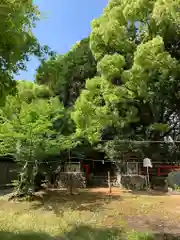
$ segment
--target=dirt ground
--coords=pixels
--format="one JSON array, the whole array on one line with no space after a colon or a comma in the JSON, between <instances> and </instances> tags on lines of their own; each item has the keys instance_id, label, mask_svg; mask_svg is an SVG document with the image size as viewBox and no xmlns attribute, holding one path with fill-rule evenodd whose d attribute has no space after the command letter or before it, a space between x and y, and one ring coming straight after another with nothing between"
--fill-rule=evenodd
<instances>
[{"instance_id":1,"label":"dirt ground","mask_svg":"<svg viewBox=\"0 0 180 240\"><path fill-rule=\"evenodd\" d=\"M106 221L112 222L115 224L116 215L121 216L123 221L127 222L127 228L134 229L138 231L144 231L142 232L151 231L157 233L162 232L175 235L180 236L180 195L170 195L163 192L152 191L144 192L141 191L137 192L127 191L116 188L112 188L111 197L120 195L120 201L116 199L109 202L108 207L109 211L111 209L113 214L115 210L117 214L108 217ZM106 188L95 188L88 191L99 193L102 193L108 195L110 190Z\"/></svg>"},{"instance_id":2,"label":"dirt ground","mask_svg":"<svg viewBox=\"0 0 180 240\"><path fill-rule=\"evenodd\" d=\"M0 205L5 214L10 209L18 214L21 213L24 217L24 212L28 211L32 211L39 216L39 210L43 211L41 213L49 215L49 211L57 216L57 222L64 216L70 216L66 212L70 212L76 216L74 220L75 221L79 218L83 218L83 223L89 224L105 228L113 227L114 228L121 228L121 227L127 231L135 230L141 232L151 232L155 234L168 234L171 236L179 236L180 240L180 195L169 195L163 192L151 191L143 192L141 191L137 192L127 191L117 188L112 188L111 194L109 194L109 188L94 188L76 191L76 193L72 195L67 194L67 190L62 190L52 189L45 192L39 192L33 202L29 204L25 203L19 204L15 202L7 202L8 195L0 198ZM157 239L174 239L172 238L154 238Z\"/></svg>"}]
</instances>

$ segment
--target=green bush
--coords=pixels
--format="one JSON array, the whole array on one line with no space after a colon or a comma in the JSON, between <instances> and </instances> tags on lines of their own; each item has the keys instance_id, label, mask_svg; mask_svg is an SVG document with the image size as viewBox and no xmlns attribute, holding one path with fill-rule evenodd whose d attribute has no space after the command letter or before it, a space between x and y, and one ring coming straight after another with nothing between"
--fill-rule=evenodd
<instances>
[{"instance_id":1,"label":"green bush","mask_svg":"<svg viewBox=\"0 0 180 240\"><path fill-rule=\"evenodd\" d=\"M173 171L170 173L168 175L167 181L168 187L170 187L177 190L178 189L180 188L180 170L175 170L177 171Z\"/></svg>"}]
</instances>

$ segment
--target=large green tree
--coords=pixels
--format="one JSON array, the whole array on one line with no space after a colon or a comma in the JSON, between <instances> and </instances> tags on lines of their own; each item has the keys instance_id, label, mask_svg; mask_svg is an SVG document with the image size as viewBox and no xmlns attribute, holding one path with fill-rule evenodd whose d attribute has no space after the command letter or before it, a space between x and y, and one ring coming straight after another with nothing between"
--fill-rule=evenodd
<instances>
[{"instance_id":1,"label":"large green tree","mask_svg":"<svg viewBox=\"0 0 180 240\"><path fill-rule=\"evenodd\" d=\"M141 149L143 153L157 159L157 154L162 145L155 143L145 144L141 147L127 143L122 145L122 141L127 140L148 140L157 141L164 140L164 136L171 136L176 139L179 137L180 84L179 79L180 73L179 36L180 38L179 24L180 20L179 9L179 0L173 1L149 0L110 0L102 15L97 19L93 20L92 25L92 31L90 37L90 46L93 54L97 62L97 69L100 76L90 79L86 81L86 88L77 99L72 117L77 127L76 134L86 137L92 142L96 142L103 139L106 140L110 139L120 145L120 152L126 146L127 151L130 148ZM105 147L107 154L113 146L111 143L109 148Z\"/></svg>"},{"instance_id":2,"label":"large green tree","mask_svg":"<svg viewBox=\"0 0 180 240\"><path fill-rule=\"evenodd\" d=\"M60 55L55 57L54 56L47 61L43 61L39 68L37 69L36 82L40 84L44 84L49 86L55 94L59 96L61 101L63 102L65 106L72 106L72 105L80 94L81 90L85 85L85 80L88 78L92 78L96 73L96 62L93 56L89 47L89 38L85 38L74 45L69 52L64 55Z\"/></svg>"}]
</instances>

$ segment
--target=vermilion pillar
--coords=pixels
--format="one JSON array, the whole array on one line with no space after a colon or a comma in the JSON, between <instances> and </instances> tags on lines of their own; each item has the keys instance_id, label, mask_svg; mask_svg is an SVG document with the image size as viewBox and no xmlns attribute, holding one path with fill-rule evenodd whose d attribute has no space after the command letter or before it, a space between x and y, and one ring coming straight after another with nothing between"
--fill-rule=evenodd
<instances>
[{"instance_id":1,"label":"vermilion pillar","mask_svg":"<svg viewBox=\"0 0 180 240\"><path fill-rule=\"evenodd\" d=\"M89 165L87 164L85 165L84 165L86 176L87 177L88 177L89 171Z\"/></svg>"}]
</instances>

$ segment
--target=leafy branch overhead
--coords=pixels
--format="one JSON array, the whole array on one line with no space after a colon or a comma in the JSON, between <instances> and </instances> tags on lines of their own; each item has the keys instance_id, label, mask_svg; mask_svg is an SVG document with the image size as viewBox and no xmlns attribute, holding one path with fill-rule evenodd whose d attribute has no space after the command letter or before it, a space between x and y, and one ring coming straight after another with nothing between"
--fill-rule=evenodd
<instances>
[{"instance_id":1,"label":"leafy branch overhead","mask_svg":"<svg viewBox=\"0 0 180 240\"><path fill-rule=\"evenodd\" d=\"M34 5L32 0L28 1L15 0L3 0L0 4L0 57L0 103L3 104L6 96L8 93L12 93L14 91L16 83L13 79L14 78L14 74L18 74L20 70L26 70L26 63L28 62L31 55L36 55L38 58L43 59L49 54L53 54L50 50L48 46L41 46L35 36L33 35L32 30L36 25L36 23L40 18L40 14L37 7Z\"/></svg>"}]
</instances>

